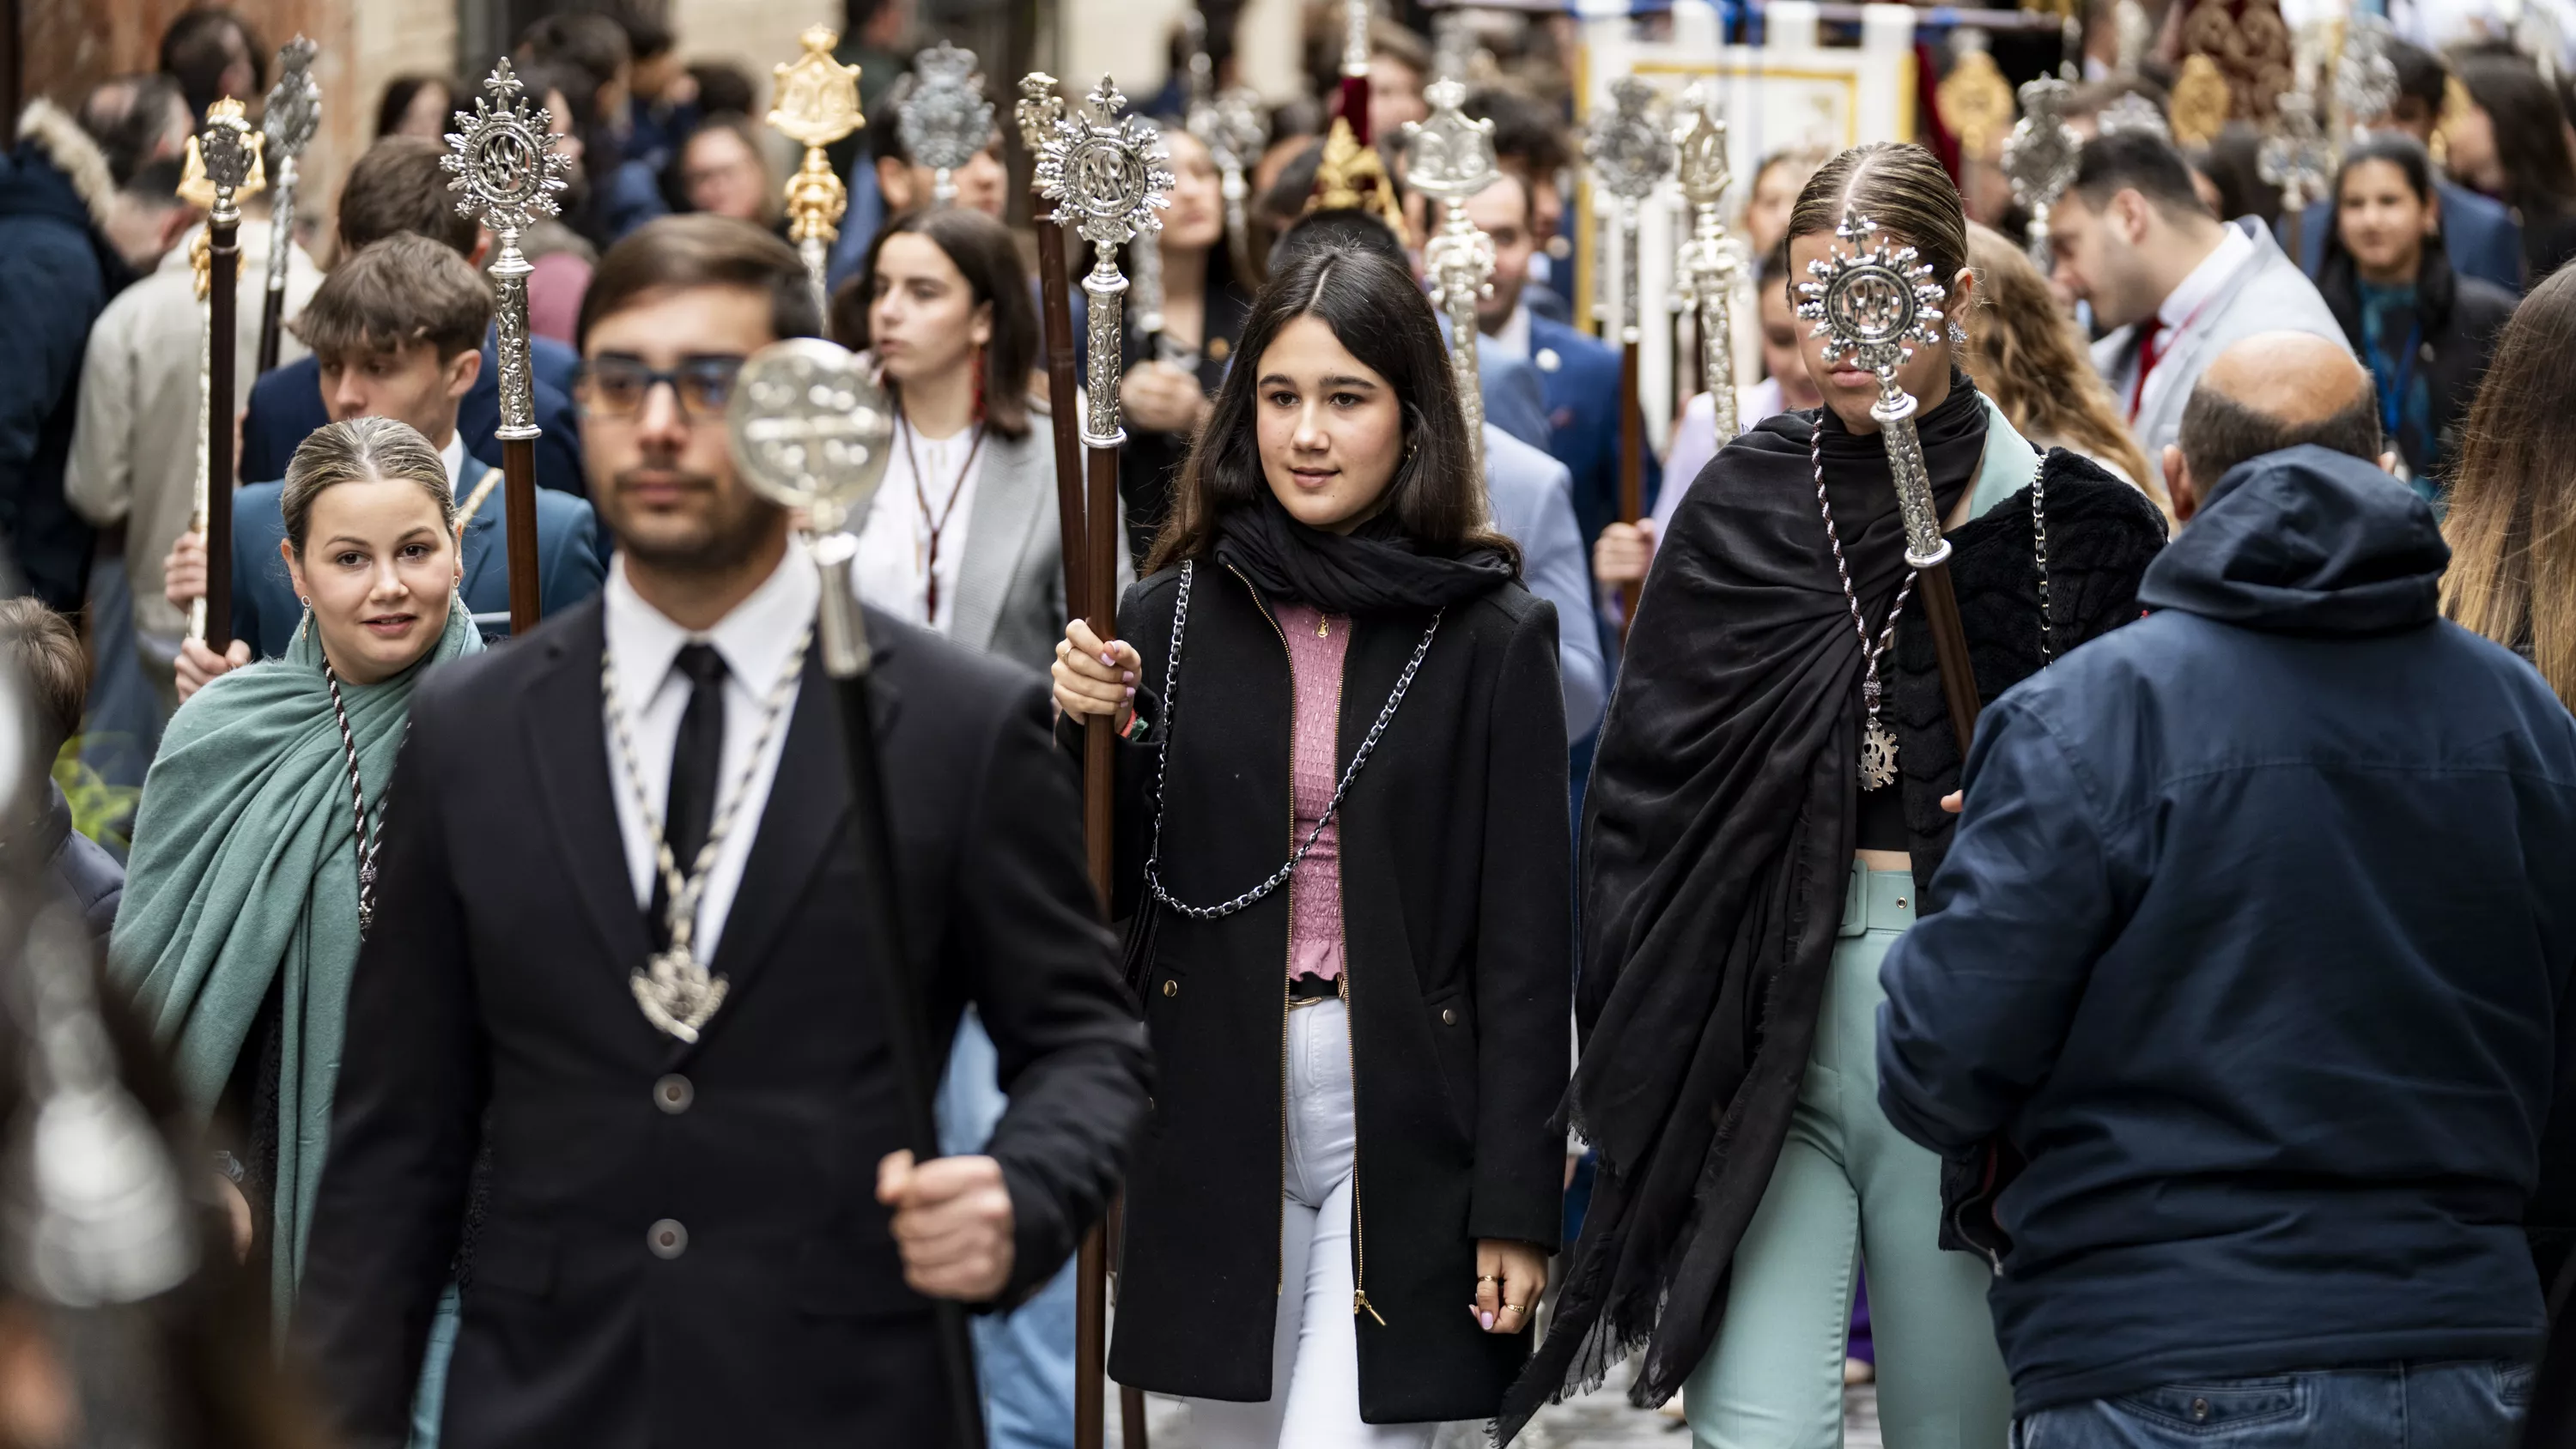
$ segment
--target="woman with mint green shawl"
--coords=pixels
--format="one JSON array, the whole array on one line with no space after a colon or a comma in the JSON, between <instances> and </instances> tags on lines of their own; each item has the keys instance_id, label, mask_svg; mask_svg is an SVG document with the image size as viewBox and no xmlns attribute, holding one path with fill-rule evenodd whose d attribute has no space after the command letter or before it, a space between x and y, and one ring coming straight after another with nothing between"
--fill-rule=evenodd
<instances>
[{"instance_id":1,"label":"woman with mint green shawl","mask_svg":"<svg viewBox=\"0 0 2576 1449\"><path fill-rule=\"evenodd\" d=\"M328 1139L350 982L357 963L394 762L406 732L411 693L425 669L483 647L456 593L459 564L449 470L418 432L393 419L363 418L318 429L297 451L284 482L285 559L307 613L286 658L221 670L175 714L144 786L124 901L111 941L111 966L169 1050L183 1089L201 1118L226 1120L243 1138L225 1169L253 1204L270 1199L254 1234L267 1253L273 1322L283 1325L291 1308Z\"/></svg>"}]
</instances>

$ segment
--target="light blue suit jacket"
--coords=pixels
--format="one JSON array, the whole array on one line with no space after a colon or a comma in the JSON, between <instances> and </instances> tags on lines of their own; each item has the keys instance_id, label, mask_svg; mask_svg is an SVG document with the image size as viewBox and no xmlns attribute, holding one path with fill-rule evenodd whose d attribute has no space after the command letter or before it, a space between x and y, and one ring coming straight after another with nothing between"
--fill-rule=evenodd
<instances>
[{"instance_id":1,"label":"light blue suit jacket","mask_svg":"<svg viewBox=\"0 0 2576 1449\"><path fill-rule=\"evenodd\" d=\"M1482 433L1489 504L1496 528L1519 544L1523 554L1523 582L1530 592L1554 604L1558 614L1560 668L1568 739L1582 739L1600 719L1606 702L1607 674L1585 556L1573 508L1570 470L1545 452L1509 435L1489 421Z\"/></svg>"}]
</instances>

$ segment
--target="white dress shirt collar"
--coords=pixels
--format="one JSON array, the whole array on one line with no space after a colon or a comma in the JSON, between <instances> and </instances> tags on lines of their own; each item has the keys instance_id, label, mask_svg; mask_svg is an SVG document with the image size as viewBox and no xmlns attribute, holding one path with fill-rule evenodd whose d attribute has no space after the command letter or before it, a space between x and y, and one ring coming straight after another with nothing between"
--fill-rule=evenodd
<instances>
[{"instance_id":1,"label":"white dress shirt collar","mask_svg":"<svg viewBox=\"0 0 2576 1449\"><path fill-rule=\"evenodd\" d=\"M1530 359L1533 351L1531 313L1524 302L1517 305L1498 331L1491 335L1491 340L1498 349L1510 356L1525 360Z\"/></svg>"},{"instance_id":2,"label":"white dress shirt collar","mask_svg":"<svg viewBox=\"0 0 2576 1449\"><path fill-rule=\"evenodd\" d=\"M670 677L680 648L691 642L709 642L726 662L730 681L757 699L764 698L785 669L792 646L814 619L820 590L816 569L802 549L791 544L770 577L707 632L687 631L641 597L629 580L623 552L614 557L605 588L604 625L608 646L617 660L621 702L635 718Z\"/></svg>"},{"instance_id":3,"label":"white dress shirt collar","mask_svg":"<svg viewBox=\"0 0 2576 1449\"><path fill-rule=\"evenodd\" d=\"M462 507L471 490L465 479L465 470L468 460L460 432L451 431L450 441L441 451L441 460L445 467L451 488L451 495L458 507Z\"/></svg>"},{"instance_id":4,"label":"white dress shirt collar","mask_svg":"<svg viewBox=\"0 0 2576 1449\"><path fill-rule=\"evenodd\" d=\"M2254 242L2233 223L2224 226L2221 241L2168 295L2156 314L2166 330L2181 329L2238 269L2254 256Z\"/></svg>"}]
</instances>

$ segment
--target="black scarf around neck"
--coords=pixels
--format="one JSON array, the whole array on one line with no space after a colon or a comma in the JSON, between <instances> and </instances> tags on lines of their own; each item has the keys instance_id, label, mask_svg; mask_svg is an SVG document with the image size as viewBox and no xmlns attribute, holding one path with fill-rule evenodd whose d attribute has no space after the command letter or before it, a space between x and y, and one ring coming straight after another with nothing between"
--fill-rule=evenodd
<instances>
[{"instance_id":1,"label":"black scarf around neck","mask_svg":"<svg viewBox=\"0 0 2576 1449\"><path fill-rule=\"evenodd\" d=\"M1345 536L1302 525L1266 489L1256 503L1228 510L1219 517L1216 557L1240 570L1265 596L1299 601L1330 613L1353 614L1402 609L1436 609L1480 596L1514 579L1516 571L1507 555L1490 548L1472 548L1453 559L1423 554L1389 514L1382 513Z\"/></svg>"},{"instance_id":2,"label":"black scarf around neck","mask_svg":"<svg viewBox=\"0 0 2576 1449\"><path fill-rule=\"evenodd\" d=\"M1575 1004L1586 1042L1569 1097L1571 1116L1600 1154L1601 1172L1549 1335L1503 1403L1501 1443L1548 1400L1596 1385L1641 1342L1648 1354L1630 1395L1641 1405L1670 1399L1721 1327L1732 1256L1766 1188L1798 1097L1845 895L1854 829L1863 655L1819 511L1809 441L1820 441L1827 494L1853 590L1875 638L1905 575L1903 532L1880 436L1852 434L1829 412L1781 414L1725 446L1682 503L1662 539L1629 637L1586 798L1579 889L1582 960ZM1938 508L1945 518L1974 483L1988 435L1985 406L1968 378L1954 370L1949 395L1916 421Z\"/></svg>"}]
</instances>

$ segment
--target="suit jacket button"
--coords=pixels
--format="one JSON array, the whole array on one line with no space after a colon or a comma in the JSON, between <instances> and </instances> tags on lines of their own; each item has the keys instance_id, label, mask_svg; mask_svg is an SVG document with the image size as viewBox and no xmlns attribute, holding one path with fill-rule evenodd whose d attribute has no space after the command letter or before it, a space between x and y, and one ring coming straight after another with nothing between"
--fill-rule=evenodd
<instances>
[{"instance_id":1,"label":"suit jacket button","mask_svg":"<svg viewBox=\"0 0 2576 1449\"><path fill-rule=\"evenodd\" d=\"M1440 1018L1443 1025L1453 1026L1457 1024L1458 1015L1454 1007L1444 1007L1440 1013Z\"/></svg>"},{"instance_id":2,"label":"suit jacket button","mask_svg":"<svg viewBox=\"0 0 2576 1449\"><path fill-rule=\"evenodd\" d=\"M685 1252L688 1244L688 1234L684 1225L673 1219L664 1219L656 1222L648 1229L647 1240L649 1250L657 1257L664 1260L676 1260Z\"/></svg>"},{"instance_id":3,"label":"suit jacket button","mask_svg":"<svg viewBox=\"0 0 2576 1449\"><path fill-rule=\"evenodd\" d=\"M677 1115L687 1112L694 1103L694 1086L686 1076L676 1074L662 1076L655 1084L652 1093L655 1105L666 1114Z\"/></svg>"},{"instance_id":4,"label":"suit jacket button","mask_svg":"<svg viewBox=\"0 0 2576 1449\"><path fill-rule=\"evenodd\" d=\"M1180 988L1177 980L1167 978L1162 985L1162 994L1168 997L1176 997Z\"/></svg>"}]
</instances>

